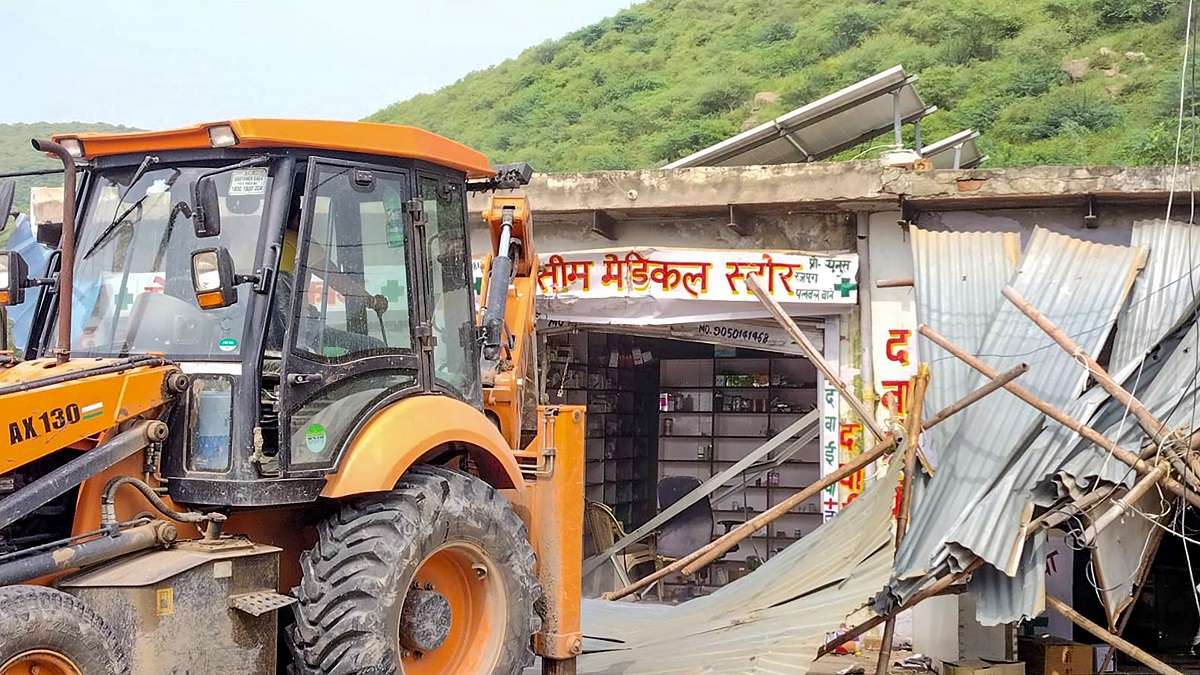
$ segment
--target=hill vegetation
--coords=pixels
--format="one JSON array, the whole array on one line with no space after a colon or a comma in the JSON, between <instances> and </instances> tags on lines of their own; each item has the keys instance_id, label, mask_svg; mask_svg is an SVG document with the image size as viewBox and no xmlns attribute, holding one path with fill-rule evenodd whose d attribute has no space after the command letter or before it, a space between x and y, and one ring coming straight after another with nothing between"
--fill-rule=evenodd
<instances>
[{"instance_id":1,"label":"hill vegetation","mask_svg":"<svg viewBox=\"0 0 1200 675\"><path fill-rule=\"evenodd\" d=\"M61 163L34 151L29 143L32 138L48 138L54 133L70 131L128 131L133 129L109 124L97 123L64 122L60 123L0 124L0 173L5 173L39 169L51 169L61 167ZM61 185L62 180L60 175L17 179L16 208L22 212L28 208L29 187Z\"/></svg>"},{"instance_id":2,"label":"hill vegetation","mask_svg":"<svg viewBox=\"0 0 1200 675\"><path fill-rule=\"evenodd\" d=\"M847 0L648 0L603 21L528 49L515 58L466 77L438 91L389 106L369 119L427 127L482 149L499 161L528 161L541 171L558 171L653 167L677 158L899 63L920 77L918 88L926 102L941 109L923 123L924 138L931 142L969 126L982 131L981 148L992 157L989 165L1072 164L1148 164L1169 162L1173 155L1186 6L1178 0Z\"/></svg>"}]
</instances>

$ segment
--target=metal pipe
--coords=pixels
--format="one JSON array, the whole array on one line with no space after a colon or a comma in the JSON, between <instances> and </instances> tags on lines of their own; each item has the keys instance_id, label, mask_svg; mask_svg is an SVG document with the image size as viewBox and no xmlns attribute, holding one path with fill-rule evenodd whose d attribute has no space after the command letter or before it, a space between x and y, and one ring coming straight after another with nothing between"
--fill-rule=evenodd
<instances>
[{"instance_id":1,"label":"metal pipe","mask_svg":"<svg viewBox=\"0 0 1200 675\"><path fill-rule=\"evenodd\" d=\"M73 268L75 256L76 167L74 158L64 146L54 141L33 139L31 143L35 150L55 155L63 164L64 169L63 200L63 225L60 246L61 252L58 288L58 314L57 318L58 346L54 353L59 364L66 363L70 359L72 298L73 286Z\"/></svg>"},{"instance_id":2,"label":"metal pipe","mask_svg":"<svg viewBox=\"0 0 1200 675\"><path fill-rule=\"evenodd\" d=\"M1072 418L1060 409L1044 401L1023 387L1010 382L1004 388L1032 407L1093 443L1108 451L1119 460L1143 475L1148 474L1153 470L1154 466L1105 437L1094 429ZM962 349L926 325L922 325L918 331L933 342L986 376L993 378L999 376L996 371ZM1200 508L1200 495L1181 484L1169 476L1164 476L1159 480L1162 486L1177 496L1184 498L1189 504Z\"/></svg>"},{"instance_id":3,"label":"metal pipe","mask_svg":"<svg viewBox=\"0 0 1200 675\"><path fill-rule=\"evenodd\" d=\"M922 429L927 430L943 422L950 417L993 392L1027 371L1028 365L1021 364L990 381L961 399L943 409L922 423ZM649 586L672 573L682 570L708 552L730 535L738 531L740 527L727 533L717 540L613 593L605 594L604 598L610 600L619 599ZM894 439L889 435L886 441L881 442L865 453L866 456L878 457L895 446ZM860 468L854 461L855 468L844 473L840 470L829 476L837 478L830 485ZM816 484L822 489L827 486L824 479Z\"/></svg>"},{"instance_id":4,"label":"metal pipe","mask_svg":"<svg viewBox=\"0 0 1200 675\"><path fill-rule=\"evenodd\" d=\"M0 564L0 586L18 583L57 572L84 567L107 561L126 554L173 543L177 537L177 528L165 521L159 520L72 546L67 546Z\"/></svg>"},{"instance_id":5,"label":"metal pipe","mask_svg":"<svg viewBox=\"0 0 1200 675\"><path fill-rule=\"evenodd\" d=\"M50 501L140 450L150 443L165 440L167 433L167 424L156 420L139 421L105 443L81 454L23 487L0 501L0 528L6 527L36 510Z\"/></svg>"}]
</instances>

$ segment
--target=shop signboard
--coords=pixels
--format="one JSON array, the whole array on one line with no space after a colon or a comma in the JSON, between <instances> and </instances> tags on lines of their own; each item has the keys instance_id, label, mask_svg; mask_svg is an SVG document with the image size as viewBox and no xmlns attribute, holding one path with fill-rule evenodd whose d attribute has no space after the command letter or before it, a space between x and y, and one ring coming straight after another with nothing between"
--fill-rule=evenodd
<instances>
[{"instance_id":1,"label":"shop signboard","mask_svg":"<svg viewBox=\"0 0 1200 675\"><path fill-rule=\"evenodd\" d=\"M769 250L675 249L652 247L625 247L542 254L537 279L540 312L544 317L591 324L654 325L713 322L764 317L767 313L745 286L746 276L756 275L764 288L794 316L823 316L850 310L858 301L858 255Z\"/></svg>"}]
</instances>

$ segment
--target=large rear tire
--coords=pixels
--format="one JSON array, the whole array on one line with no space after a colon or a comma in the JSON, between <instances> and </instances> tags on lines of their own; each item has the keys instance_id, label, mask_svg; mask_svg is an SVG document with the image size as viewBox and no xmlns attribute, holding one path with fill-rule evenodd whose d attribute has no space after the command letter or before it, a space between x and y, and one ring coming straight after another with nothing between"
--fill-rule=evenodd
<instances>
[{"instance_id":1,"label":"large rear tire","mask_svg":"<svg viewBox=\"0 0 1200 675\"><path fill-rule=\"evenodd\" d=\"M119 642L111 627L82 600L57 590L42 587L17 585L0 588L0 675L128 675L129 667L122 654Z\"/></svg>"},{"instance_id":2,"label":"large rear tire","mask_svg":"<svg viewBox=\"0 0 1200 675\"><path fill-rule=\"evenodd\" d=\"M391 492L348 501L317 527L317 544L300 558L304 578L296 591L295 622L289 633L295 671L303 675L404 674L508 675L518 673L532 662L530 637L539 627L534 605L542 593L535 574L535 562L525 526L505 499L490 486L473 476L439 467L423 466L412 469Z\"/></svg>"}]
</instances>

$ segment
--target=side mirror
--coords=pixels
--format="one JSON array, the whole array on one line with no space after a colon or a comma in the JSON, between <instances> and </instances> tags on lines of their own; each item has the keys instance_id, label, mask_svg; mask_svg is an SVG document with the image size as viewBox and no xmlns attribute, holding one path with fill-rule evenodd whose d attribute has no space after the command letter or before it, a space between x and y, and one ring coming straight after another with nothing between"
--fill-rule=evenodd
<instances>
[{"instance_id":1,"label":"side mirror","mask_svg":"<svg viewBox=\"0 0 1200 675\"><path fill-rule=\"evenodd\" d=\"M193 212L192 221L196 238L214 237L220 235L221 231L220 214L220 202L216 184L211 176L204 176L195 183L192 190Z\"/></svg>"},{"instance_id":2,"label":"side mirror","mask_svg":"<svg viewBox=\"0 0 1200 675\"><path fill-rule=\"evenodd\" d=\"M193 287L199 307L206 310L227 307L237 302L236 286L238 282L230 252L224 247L196 250L192 255L191 263Z\"/></svg>"},{"instance_id":3,"label":"side mirror","mask_svg":"<svg viewBox=\"0 0 1200 675\"><path fill-rule=\"evenodd\" d=\"M10 217L15 196L15 182L10 180L0 182L0 232L5 229L9 217Z\"/></svg>"},{"instance_id":4,"label":"side mirror","mask_svg":"<svg viewBox=\"0 0 1200 675\"><path fill-rule=\"evenodd\" d=\"M11 306L18 305L24 302L25 288L30 285L27 265L22 256L14 251L2 251L0 255L0 306Z\"/></svg>"}]
</instances>

